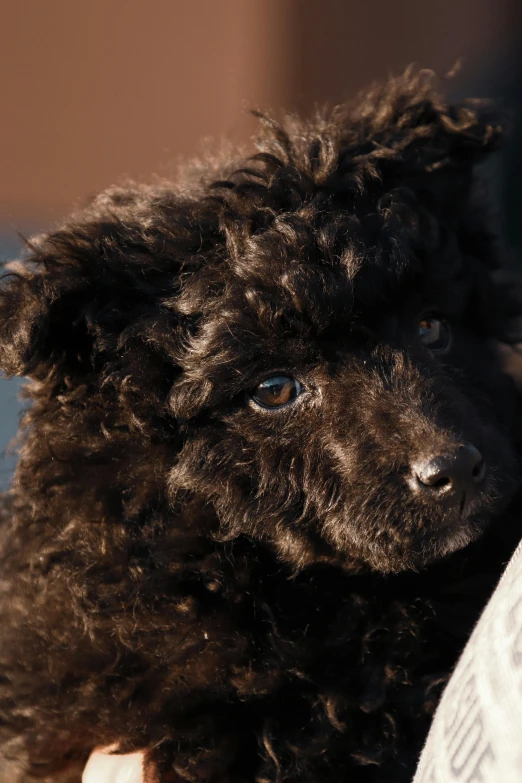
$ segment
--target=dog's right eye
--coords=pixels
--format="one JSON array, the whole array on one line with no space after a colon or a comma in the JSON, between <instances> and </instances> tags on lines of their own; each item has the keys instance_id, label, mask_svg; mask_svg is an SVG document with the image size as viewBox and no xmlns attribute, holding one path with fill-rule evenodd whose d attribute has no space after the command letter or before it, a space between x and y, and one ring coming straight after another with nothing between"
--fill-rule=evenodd
<instances>
[{"instance_id":1,"label":"dog's right eye","mask_svg":"<svg viewBox=\"0 0 522 783\"><path fill-rule=\"evenodd\" d=\"M449 324L446 321L431 315L427 315L418 323L418 332L421 342L430 350L436 352L443 352L448 350L451 342L451 333Z\"/></svg>"},{"instance_id":2,"label":"dog's right eye","mask_svg":"<svg viewBox=\"0 0 522 783\"><path fill-rule=\"evenodd\" d=\"M279 375L270 377L259 383L251 393L252 400L262 407L274 409L283 407L297 398L303 390L302 384L295 378L288 376Z\"/></svg>"}]
</instances>

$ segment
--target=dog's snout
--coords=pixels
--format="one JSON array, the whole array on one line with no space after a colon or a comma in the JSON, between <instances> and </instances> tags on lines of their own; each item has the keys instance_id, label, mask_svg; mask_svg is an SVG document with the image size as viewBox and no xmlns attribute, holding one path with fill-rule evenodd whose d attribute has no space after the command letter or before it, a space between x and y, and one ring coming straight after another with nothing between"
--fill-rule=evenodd
<instances>
[{"instance_id":1,"label":"dog's snout","mask_svg":"<svg viewBox=\"0 0 522 783\"><path fill-rule=\"evenodd\" d=\"M471 497L484 478L485 470L485 463L481 453L474 445L468 443L460 445L451 451L422 458L412 465L413 474L418 488L428 491L433 495L442 498L452 495L456 498Z\"/></svg>"}]
</instances>

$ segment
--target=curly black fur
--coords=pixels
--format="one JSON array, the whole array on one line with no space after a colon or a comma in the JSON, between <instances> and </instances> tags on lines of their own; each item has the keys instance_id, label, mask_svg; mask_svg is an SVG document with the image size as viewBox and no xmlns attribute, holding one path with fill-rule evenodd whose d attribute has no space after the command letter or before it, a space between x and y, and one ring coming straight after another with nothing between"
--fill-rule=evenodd
<instances>
[{"instance_id":1,"label":"curly black fur","mask_svg":"<svg viewBox=\"0 0 522 783\"><path fill-rule=\"evenodd\" d=\"M521 442L517 396L500 363L498 344L513 341L511 317L520 313L511 289L497 280L498 253L473 170L501 141L500 125L486 102L446 105L429 73L411 71L366 95L358 105L320 114L309 121L261 119L264 129L257 154L243 162L215 162L183 186L112 188L55 231L31 242L31 257L10 267L0 297L0 363L6 373L30 377L18 470L3 503L1 535L0 746L25 779L80 780L80 768L93 746L117 743L123 751L146 747L163 781L399 783L410 780L441 689L521 532L516 493ZM462 516L412 490L408 478L413 459L464 441L478 445L488 464L483 490ZM293 404L274 412L256 406L248 391L274 372L298 377L305 389ZM419 317L435 308L453 325L453 344L447 356L433 355L416 336Z\"/></svg>"}]
</instances>

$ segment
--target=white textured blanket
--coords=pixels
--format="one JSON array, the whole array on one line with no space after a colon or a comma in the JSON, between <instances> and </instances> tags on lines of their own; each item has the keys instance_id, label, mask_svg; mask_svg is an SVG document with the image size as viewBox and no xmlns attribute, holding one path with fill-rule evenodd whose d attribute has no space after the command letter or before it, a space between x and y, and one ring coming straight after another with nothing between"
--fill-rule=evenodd
<instances>
[{"instance_id":1,"label":"white textured blanket","mask_svg":"<svg viewBox=\"0 0 522 783\"><path fill-rule=\"evenodd\" d=\"M513 556L467 645L442 697L414 779L414 783L522 783L522 547L521 543Z\"/></svg>"}]
</instances>

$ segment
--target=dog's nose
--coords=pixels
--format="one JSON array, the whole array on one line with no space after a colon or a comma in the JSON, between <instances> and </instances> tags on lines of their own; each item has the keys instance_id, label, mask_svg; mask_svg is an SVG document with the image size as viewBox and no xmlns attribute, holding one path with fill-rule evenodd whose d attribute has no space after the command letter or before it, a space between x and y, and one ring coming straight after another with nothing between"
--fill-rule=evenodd
<instances>
[{"instance_id":1,"label":"dog's nose","mask_svg":"<svg viewBox=\"0 0 522 783\"><path fill-rule=\"evenodd\" d=\"M448 496L453 495L457 498L470 498L484 478L485 472L485 462L480 452L474 445L467 443L460 445L452 451L422 459L412 465L413 474L418 488L429 492L441 499Z\"/></svg>"}]
</instances>

